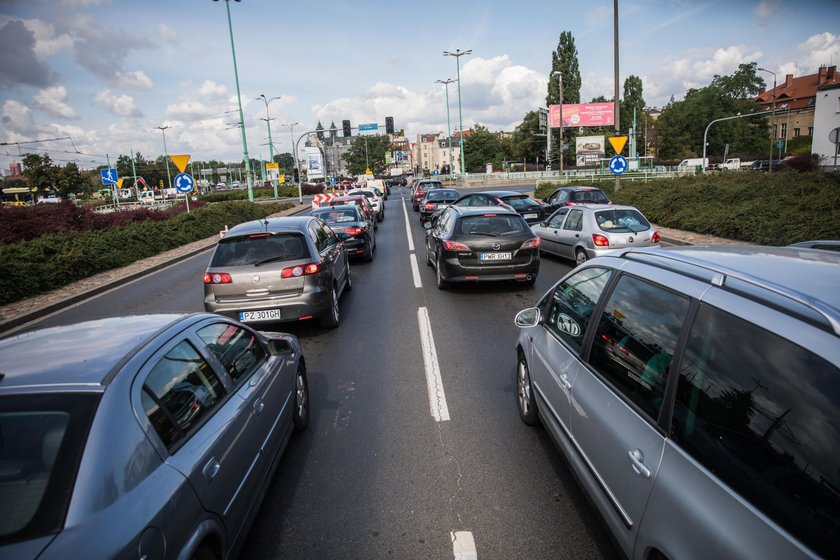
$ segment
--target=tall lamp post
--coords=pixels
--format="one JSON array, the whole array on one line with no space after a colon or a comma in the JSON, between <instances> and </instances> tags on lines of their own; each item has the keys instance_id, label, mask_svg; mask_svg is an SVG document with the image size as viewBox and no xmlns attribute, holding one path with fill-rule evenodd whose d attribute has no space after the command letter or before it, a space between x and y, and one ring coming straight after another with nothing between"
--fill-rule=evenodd
<instances>
[{"instance_id":1,"label":"tall lamp post","mask_svg":"<svg viewBox=\"0 0 840 560\"><path fill-rule=\"evenodd\" d=\"M225 0L228 21L236 85L239 114L239 118L241 126L241 132L246 169L246 178L248 189L248 195L251 202L254 200L252 171L247 145L242 106L236 59L234 42L230 12L229 4L230 0ZM239 2L242 0L235 0L234 1ZM216 2L220 0L212 0Z\"/></svg>"},{"instance_id":2,"label":"tall lamp post","mask_svg":"<svg viewBox=\"0 0 840 560\"><path fill-rule=\"evenodd\" d=\"M291 143L292 154L294 158L295 168L300 171L297 154L297 149L294 137L293 131L295 126L301 123L296 122L289 124L281 124L281 126L287 127L290 129ZM299 177L298 177L299 203L302 203L302 189Z\"/></svg>"},{"instance_id":3,"label":"tall lamp post","mask_svg":"<svg viewBox=\"0 0 840 560\"><path fill-rule=\"evenodd\" d=\"M165 155L165 160L167 172L168 184L168 188L170 189L172 188L170 171L169 166L169 159L168 154L165 137L165 130L172 127L168 126L158 126L157 129L161 130L163 136L163 140Z\"/></svg>"},{"instance_id":4,"label":"tall lamp post","mask_svg":"<svg viewBox=\"0 0 840 560\"><path fill-rule=\"evenodd\" d=\"M775 119L776 93L775 91L777 83L777 78L776 73L764 68L757 68L757 70L769 73L774 76L772 95L772 105L771 128L770 149L770 153L768 169L768 173L772 172L773 150L774 136L774 129L775 123L772 121Z\"/></svg>"},{"instance_id":5,"label":"tall lamp post","mask_svg":"<svg viewBox=\"0 0 840 560\"><path fill-rule=\"evenodd\" d=\"M269 105L271 101L281 99L281 97L279 96L268 99L263 93L256 100L264 100L266 111L266 119L260 119L265 121L267 125L269 150L270 156L270 162L274 164L273 146L271 132L270 121L275 119L270 118L269 113ZM271 180L274 188L274 197L278 198L277 185L276 180Z\"/></svg>"},{"instance_id":6,"label":"tall lamp post","mask_svg":"<svg viewBox=\"0 0 840 560\"><path fill-rule=\"evenodd\" d=\"M460 171L463 178L464 172L464 138L462 112L460 70L460 56L472 54L472 50L471 49L463 51L457 48L454 53L447 51L442 52L444 56L451 56L456 58L457 77L458 87L459 119L459 129L460 133L459 137L460 157Z\"/></svg>"},{"instance_id":7,"label":"tall lamp post","mask_svg":"<svg viewBox=\"0 0 840 560\"><path fill-rule=\"evenodd\" d=\"M447 113L448 142L449 162L449 174L451 175L453 172L453 166L451 145L452 137L451 133L450 112L450 107L448 97L448 85L456 81L457 80L451 79L447 79L445 80L436 80L436 83L444 84L445 88L445 93Z\"/></svg>"},{"instance_id":8,"label":"tall lamp post","mask_svg":"<svg viewBox=\"0 0 840 560\"><path fill-rule=\"evenodd\" d=\"M560 143L559 150L560 154L559 158L560 162L560 174L562 177L563 171L563 164L564 166L563 158L564 154L563 135L563 88L562 73L559 71L552 72L552 76L557 76L558 80L559 92L560 116ZM550 133L550 125L549 127L549 135Z\"/></svg>"}]
</instances>

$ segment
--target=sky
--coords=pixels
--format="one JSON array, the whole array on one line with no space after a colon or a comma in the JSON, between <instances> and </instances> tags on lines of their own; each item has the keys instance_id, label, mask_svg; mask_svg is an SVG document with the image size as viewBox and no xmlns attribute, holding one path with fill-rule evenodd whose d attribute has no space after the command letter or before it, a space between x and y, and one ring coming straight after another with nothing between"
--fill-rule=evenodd
<instances>
[{"instance_id":1,"label":"sky","mask_svg":"<svg viewBox=\"0 0 840 560\"><path fill-rule=\"evenodd\" d=\"M544 106L552 53L563 31L571 31L577 48L582 81L581 101L613 94L613 0L573 2L566 0L434 0L396 2L392 0L244 0L229 2L248 149L251 157L268 159L266 105L258 96L281 97L268 105L275 151L291 152L291 123L295 137L321 123L384 123L386 115L414 141L417 134L447 131L447 105L441 80L457 78L456 58L443 56L443 51L473 50L460 58L463 128L479 123L494 131L512 131L528 111ZM153 159L164 152L162 126L169 154L190 154L193 160L242 161L243 149L225 0L0 0L0 144L69 137L73 139L0 147L0 168L20 159L19 152L48 153L57 164L73 161L89 169L135 151ZM672 98L681 99L688 88L708 86L713 76L733 73L740 63L756 62L779 76L815 74L820 65L840 64L840 0L618 0L620 88L628 75L641 76L646 105L660 108ZM458 129L458 90L455 82L448 87L452 130ZM772 74L760 73L772 88Z\"/></svg>"}]
</instances>

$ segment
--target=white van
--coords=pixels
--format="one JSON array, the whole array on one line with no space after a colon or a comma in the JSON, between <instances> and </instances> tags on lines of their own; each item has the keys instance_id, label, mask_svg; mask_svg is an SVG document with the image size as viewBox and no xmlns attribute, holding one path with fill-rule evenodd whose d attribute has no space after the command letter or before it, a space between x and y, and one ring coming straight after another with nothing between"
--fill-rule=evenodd
<instances>
[{"instance_id":1,"label":"white van","mask_svg":"<svg viewBox=\"0 0 840 560\"><path fill-rule=\"evenodd\" d=\"M704 167L704 168L708 166L708 158L688 158L690 159L685 159L678 164L678 169L682 170L686 170L698 167Z\"/></svg>"}]
</instances>

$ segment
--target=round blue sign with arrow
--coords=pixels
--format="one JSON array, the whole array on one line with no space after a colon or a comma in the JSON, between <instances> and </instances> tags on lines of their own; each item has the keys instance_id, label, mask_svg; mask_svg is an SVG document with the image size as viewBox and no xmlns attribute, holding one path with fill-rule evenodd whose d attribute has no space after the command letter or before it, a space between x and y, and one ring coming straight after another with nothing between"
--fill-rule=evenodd
<instances>
[{"instance_id":1,"label":"round blue sign with arrow","mask_svg":"<svg viewBox=\"0 0 840 560\"><path fill-rule=\"evenodd\" d=\"M616 155L611 158L609 164L610 171L615 175L619 175L624 173L627 169L628 165L625 157L620 155Z\"/></svg>"},{"instance_id":2,"label":"round blue sign with arrow","mask_svg":"<svg viewBox=\"0 0 840 560\"><path fill-rule=\"evenodd\" d=\"M174 182L176 190L181 193L188 193L193 191L195 184L193 177L187 173L181 173L175 176Z\"/></svg>"}]
</instances>

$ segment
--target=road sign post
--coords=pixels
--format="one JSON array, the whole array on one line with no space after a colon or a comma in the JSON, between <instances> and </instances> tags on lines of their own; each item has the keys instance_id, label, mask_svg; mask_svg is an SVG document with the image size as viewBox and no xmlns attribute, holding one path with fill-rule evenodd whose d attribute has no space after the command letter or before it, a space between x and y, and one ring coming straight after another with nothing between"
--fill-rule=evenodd
<instances>
[{"instance_id":1,"label":"road sign post","mask_svg":"<svg viewBox=\"0 0 840 560\"><path fill-rule=\"evenodd\" d=\"M829 138L830 142L835 143L834 167L835 171L837 168L838 150L840 150L840 126L830 131Z\"/></svg>"},{"instance_id":2,"label":"road sign post","mask_svg":"<svg viewBox=\"0 0 840 560\"><path fill-rule=\"evenodd\" d=\"M614 175L618 176L622 174L626 171L628 167L628 163L626 157L619 155L611 157L609 165L610 170Z\"/></svg>"},{"instance_id":3,"label":"road sign post","mask_svg":"<svg viewBox=\"0 0 840 560\"><path fill-rule=\"evenodd\" d=\"M193 191L195 186L195 182L193 178L190 174L182 172L175 177L174 183L177 191L184 194L186 203L187 212L190 213L189 202L189 193ZM186 167L186 161L183 166Z\"/></svg>"}]
</instances>

